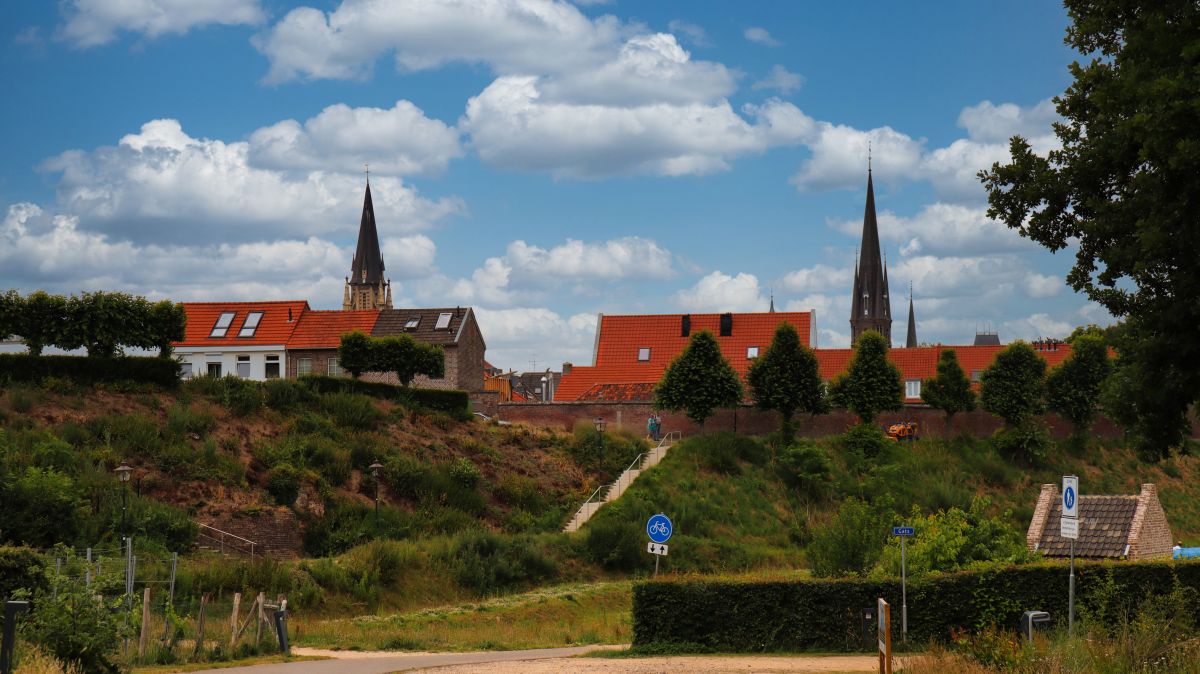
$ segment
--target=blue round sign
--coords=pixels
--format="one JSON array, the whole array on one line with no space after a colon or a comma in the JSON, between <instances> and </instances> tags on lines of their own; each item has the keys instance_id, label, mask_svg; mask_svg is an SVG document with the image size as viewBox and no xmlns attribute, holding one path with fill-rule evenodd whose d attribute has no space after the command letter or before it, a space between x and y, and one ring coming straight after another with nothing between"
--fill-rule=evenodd
<instances>
[{"instance_id":1,"label":"blue round sign","mask_svg":"<svg viewBox=\"0 0 1200 674\"><path fill-rule=\"evenodd\" d=\"M671 538L673 531L673 525L670 519L665 515L660 513L652 516L647 522L646 529L648 535L651 540L656 543L664 543Z\"/></svg>"},{"instance_id":2,"label":"blue round sign","mask_svg":"<svg viewBox=\"0 0 1200 674\"><path fill-rule=\"evenodd\" d=\"M1074 507L1075 499L1075 493L1073 488L1067 487L1063 495L1063 500L1065 508L1069 510Z\"/></svg>"}]
</instances>

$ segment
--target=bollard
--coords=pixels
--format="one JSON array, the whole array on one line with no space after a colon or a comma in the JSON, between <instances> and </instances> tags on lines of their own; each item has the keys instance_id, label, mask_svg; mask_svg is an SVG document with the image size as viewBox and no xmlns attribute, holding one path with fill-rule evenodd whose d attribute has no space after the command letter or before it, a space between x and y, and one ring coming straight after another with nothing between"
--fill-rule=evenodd
<instances>
[{"instance_id":1,"label":"bollard","mask_svg":"<svg viewBox=\"0 0 1200 674\"><path fill-rule=\"evenodd\" d=\"M1050 622L1050 616L1048 612L1033 610L1035 611L1024 611L1021 617L1021 627L1029 643L1033 641L1034 626Z\"/></svg>"},{"instance_id":2,"label":"bollard","mask_svg":"<svg viewBox=\"0 0 1200 674\"><path fill-rule=\"evenodd\" d=\"M11 674L13 670L12 663L15 647L15 632L17 615L30 609L29 601L6 601L3 619L4 619L2 640L0 640L0 674Z\"/></svg>"},{"instance_id":3,"label":"bollard","mask_svg":"<svg viewBox=\"0 0 1200 674\"><path fill-rule=\"evenodd\" d=\"M274 618L277 636L281 652L285 655L290 655L290 647L288 641L286 622L286 604L274 613Z\"/></svg>"}]
</instances>

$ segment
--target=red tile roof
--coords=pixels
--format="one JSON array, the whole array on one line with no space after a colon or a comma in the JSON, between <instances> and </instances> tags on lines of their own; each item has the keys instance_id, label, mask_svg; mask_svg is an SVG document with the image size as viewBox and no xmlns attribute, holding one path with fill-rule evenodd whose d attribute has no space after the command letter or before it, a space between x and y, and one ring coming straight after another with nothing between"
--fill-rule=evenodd
<instances>
[{"instance_id":1,"label":"red tile roof","mask_svg":"<svg viewBox=\"0 0 1200 674\"><path fill-rule=\"evenodd\" d=\"M338 347L342 335L356 330L370 335L380 314L380 310L359 310L349 311L330 310L326 311L308 311L304 312L287 343L287 349L329 349Z\"/></svg>"},{"instance_id":2,"label":"red tile roof","mask_svg":"<svg viewBox=\"0 0 1200 674\"><path fill-rule=\"evenodd\" d=\"M749 366L748 347L757 346L762 353L768 348L779 324L786 322L795 326L804 344L809 345L812 325L811 313L806 312L782 312L778 313L748 313L732 314L732 330L730 336L720 336L720 314L604 315L600 319L595 366L578 366L563 376L555 393L555 401L577 401L596 384L641 384L657 382L671 362L685 350L691 336L682 336L681 326L684 316L690 317L690 334L706 330L715 336L725 357L739 374L744 376ZM649 361L638 361L639 349L650 348Z\"/></svg>"},{"instance_id":3,"label":"red tile roof","mask_svg":"<svg viewBox=\"0 0 1200 674\"><path fill-rule=\"evenodd\" d=\"M187 318L184 340L173 344L178 347L214 346L281 345L286 344L303 313L308 310L308 301L299 300L293 301L241 302L209 302L183 303ZM237 337L248 314L253 311L262 311L263 315L253 337ZM224 337L214 338L210 336L220 314L233 311L235 315ZM292 317L289 322L289 309Z\"/></svg>"}]
</instances>

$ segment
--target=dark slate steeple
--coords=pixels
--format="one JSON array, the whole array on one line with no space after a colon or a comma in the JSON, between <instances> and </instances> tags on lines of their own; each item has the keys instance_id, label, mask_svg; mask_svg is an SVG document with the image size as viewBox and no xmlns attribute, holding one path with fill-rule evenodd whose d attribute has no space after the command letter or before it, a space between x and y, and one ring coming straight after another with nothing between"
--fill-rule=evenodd
<instances>
[{"instance_id":1,"label":"dark slate steeple","mask_svg":"<svg viewBox=\"0 0 1200 674\"><path fill-rule=\"evenodd\" d=\"M916 333L915 320L911 282L910 285L910 296L907 331L906 348L916 348L918 344Z\"/></svg>"},{"instance_id":2,"label":"dark slate steeple","mask_svg":"<svg viewBox=\"0 0 1200 674\"><path fill-rule=\"evenodd\" d=\"M384 264L379 243L370 187L368 180L366 188L356 252L353 260L350 280L354 283L376 285L384 279Z\"/></svg>"},{"instance_id":3,"label":"dark slate steeple","mask_svg":"<svg viewBox=\"0 0 1200 674\"><path fill-rule=\"evenodd\" d=\"M857 261L853 287L852 310L850 319L852 342L856 342L859 336L866 330L877 330L891 345L891 318L886 265L881 253L875 203L872 172L869 166L867 192L860 255Z\"/></svg>"}]
</instances>

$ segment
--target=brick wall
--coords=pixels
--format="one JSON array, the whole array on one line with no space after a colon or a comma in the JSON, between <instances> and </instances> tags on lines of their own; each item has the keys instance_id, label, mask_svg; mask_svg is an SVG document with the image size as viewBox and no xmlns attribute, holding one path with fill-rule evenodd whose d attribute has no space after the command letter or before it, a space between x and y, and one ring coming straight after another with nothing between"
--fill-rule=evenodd
<instances>
[{"instance_id":1,"label":"brick wall","mask_svg":"<svg viewBox=\"0 0 1200 674\"><path fill-rule=\"evenodd\" d=\"M1059 495L1058 488L1055 484L1042 484L1029 529L1027 533L1027 547L1030 551L1034 551L1040 542L1046 526L1049 513L1053 505L1057 500Z\"/></svg>"},{"instance_id":2,"label":"brick wall","mask_svg":"<svg viewBox=\"0 0 1200 674\"><path fill-rule=\"evenodd\" d=\"M649 402L608 402L514 403L500 403L498 415L503 420L570 430L577 421L590 421L598 417L605 419L614 428L625 428L644 433L647 419L653 408ZM982 411L957 414L948 428L940 411L923 407L908 407L901 411L884 413L875 421L878 426L904 421L918 421L920 436L946 436L965 432L980 437L991 435L1002 425L1000 419ZM705 423L705 431L732 430L752 434L767 434L779 428L778 414L771 412L763 412L749 406L742 406L736 411L727 409L719 411ZM856 417L847 411L841 410L813 418L805 415L797 416L797 435L804 437L819 437L841 433L856 422ZM700 428L681 413L662 413L663 432L680 431L686 436L697 433ZM1072 426L1055 415L1041 417L1055 438L1067 438L1072 433ZM1121 436L1121 429L1107 419L1101 418L1093 425L1092 434L1099 437L1113 438Z\"/></svg>"},{"instance_id":3,"label":"brick wall","mask_svg":"<svg viewBox=\"0 0 1200 674\"><path fill-rule=\"evenodd\" d=\"M298 516L288 508L262 509L253 515L237 514L206 522L210 526L254 542L256 553L280 559L292 559L300 556L303 545L303 536Z\"/></svg>"},{"instance_id":4,"label":"brick wall","mask_svg":"<svg viewBox=\"0 0 1200 674\"><path fill-rule=\"evenodd\" d=\"M474 311L467 313L467 323L462 329L457 348L455 376L451 381L455 382L457 388L468 391L482 391L484 378L483 365L485 354L485 345L482 335L474 318Z\"/></svg>"},{"instance_id":5,"label":"brick wall","mask_svg":"<svg viewBox=\"0 0 1200 674\"><path fill-rule=\"evenodd\" d=\"M1129 542L1130 549L1129 558L1133 560L1163 558L1169 558L1172 553L1171 549L1173 545L1172 534L1157 494L1156 485L1151 483L1142 484L1138 499L1138 505L1130 531Z\"/></svg>"},{"instance_id":6,"label":"brick wall","mask_svg":"<svg viewBox=\"0 0 1200 674\"><path fill-rule=\"evenodd\" d=\"M288 350L286 357L286 378L294 378L298 376L298 360L304 358L311 359L311 369L310 374L327 375L329 360L337 360L337 349L317 349L315 350Z\"/></svg>"},{"instance_id":7,"label":"brick wall","mask_svg":"<svg viewBox=\"0 0 1200 674\"><path fill-rule=\"evenodd\" d=\"M498 391L490 390L485 391L469 391L469 397L473 412L480 412L491 417L496 417L500 400L500 395Z\"/></svg>"}]
</instances>

